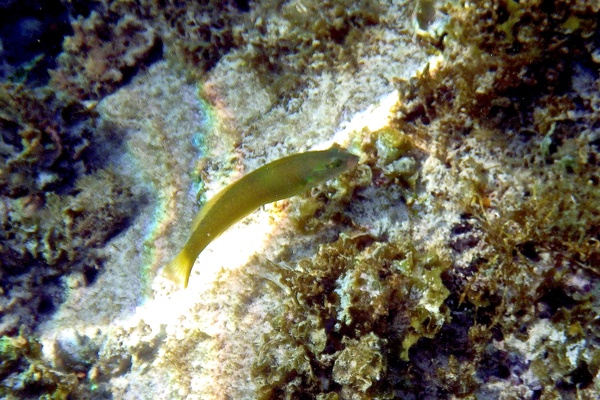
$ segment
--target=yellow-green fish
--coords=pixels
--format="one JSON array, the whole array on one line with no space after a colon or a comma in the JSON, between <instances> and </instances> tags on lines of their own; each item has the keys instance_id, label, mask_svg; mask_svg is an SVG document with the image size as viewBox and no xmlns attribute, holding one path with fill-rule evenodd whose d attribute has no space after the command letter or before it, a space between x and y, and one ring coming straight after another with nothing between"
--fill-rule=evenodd
<instances>
[{"instance_id":1,"label":"yellow-green fish","mask_svg":"<svg viewBox=\"0 0 600 400\"><path fill-rule=\"evenodd\" d=\"M191 270L196 259L208 244L233 224L262 205L303 193L308 189L334 177L358 164L358 157L335 145L327 150L321 151L309 151L288 156L269 163L251 172L225 188L207 202L199 212L193 223L191 236L181 251L165 269L166 274L177 283L187 287Z\"/></svg>"}]
</instances>

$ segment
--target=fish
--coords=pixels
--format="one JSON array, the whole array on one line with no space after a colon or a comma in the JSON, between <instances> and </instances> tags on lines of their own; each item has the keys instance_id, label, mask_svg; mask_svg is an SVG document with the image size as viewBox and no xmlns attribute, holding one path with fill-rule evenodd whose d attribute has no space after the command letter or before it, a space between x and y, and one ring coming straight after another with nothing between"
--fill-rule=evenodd
<instances>
[{"instance_id":1,"label":"fish","mask_svg":"<svg viewBox=\"0 0 600 400\"><path fill-rule=\"evenodd\" d=\"M191 235L181 250L165 268L164 273L179 286L187 287L191 271L198 256L209 244L232 225L265 204L294 196L305 192L309 189L335 177L358 164L359 157L336 145L326 150L310 151L294 154L275 160L252 171L223 189L208 201L199 211L193 222Z\"/></svg>"}]
</instances>

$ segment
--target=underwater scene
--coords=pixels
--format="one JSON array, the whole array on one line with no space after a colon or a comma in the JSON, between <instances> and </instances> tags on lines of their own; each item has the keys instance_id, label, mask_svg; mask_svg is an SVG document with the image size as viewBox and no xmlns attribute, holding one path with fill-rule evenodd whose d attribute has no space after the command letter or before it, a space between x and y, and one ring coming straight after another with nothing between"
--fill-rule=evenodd
<instances>
[{"instance_id":1,"label":"underwater scene","mask_svg":"<svg viewBox=\"0 0 600 400\"><path fill-rule=\"evenodd\" d=\"M595 0L0 0L0 399L316 399L320 400L401 399L585 399L600 399L600 2Z\"/></svg>"}]
</instances>

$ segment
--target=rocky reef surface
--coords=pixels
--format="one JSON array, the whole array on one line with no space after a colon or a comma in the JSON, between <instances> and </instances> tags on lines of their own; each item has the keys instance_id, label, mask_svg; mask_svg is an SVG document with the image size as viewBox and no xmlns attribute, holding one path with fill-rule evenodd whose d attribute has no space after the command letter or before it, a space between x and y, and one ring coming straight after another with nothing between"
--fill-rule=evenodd
<instances>
[{"instance_id":1,"label":"rocky reef surface","mask_svg":"<svg viewBox=\"0 0 600 400\"><path fill-rule=\"evenodd\" d=\"M169 1L63 0L40 2L0 0L0 341L0 397L10 399L529 399L598 399L600 387L600 6L593 0L389 1ZM193 218L202 203L241 175L283 155L328 146L335 141L361 158L358 166L304 194L263 207L226 231L198 257L187 289L177 288L161 272L187 239Z\"/></svg>"}]
</instances>

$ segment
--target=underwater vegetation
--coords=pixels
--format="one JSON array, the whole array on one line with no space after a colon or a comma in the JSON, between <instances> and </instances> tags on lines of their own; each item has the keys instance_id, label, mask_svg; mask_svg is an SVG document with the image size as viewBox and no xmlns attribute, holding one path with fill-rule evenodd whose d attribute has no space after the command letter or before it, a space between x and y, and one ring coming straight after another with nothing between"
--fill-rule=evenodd
<instances>
[{"instance_id":1,"label":"underwater vegetation","mask_svg":"<svg viewBox=\"0 0 600 400\"><path fill-rule=\"evenodd\" d=\"M289 98L309 84L312 75L328 69L335 69L337 65L359 64L358 50L355 45L366 38L365 29L379 23L383 4L379 1L360 0L326 1L315 1L295 0L293 1L272 1L252 2L247 28L242 36L245 47L241 47L241 59L258 72L263 85L273 92L275 98Z\"/></svg>"},{"instance_id":2,"label":"underwater vegetation","mask_svg":"<svg viewBox=\"0 0 600 400\"><path fill-rule=\"evenodd\" d=\"M100 247L126 225L133 212L135 203L127 179L113 172L98 153L99 141L93 138L96 114L75 100L65 100L58 97L51 91L43 88L32 90L19 85L5 84L0 89L0 126L2 137L0 152L0 194L2 201L0 244L0 282L5 296L2 305L3 313L0 332L15 333L20 324L31 327L61 303L60 275L77 271L84 274L88 283L93 281L101 263L99 255L94 255L93 249Z\"/></svg>"},{"instance_id":3,"label":"underwater vegetation","mask_svg":"<svg viewBox=\"0 0 600 400\"><path fill-rule=\"evenodd\" d=\"M429 145L452 172L456 183L464 191L443 190L435 195L445 198L452 196L463 205L462 221L454 228L455 237L449 243L457 260L455 267L446 276L448 288L455 294L453 312L473 315L473 324L467 332L475 365L499 369L492 377L479 372L478 377L485 383L504 375L505 379L533 372L536 380L528 383L522 378L522 393L543 398L570 398L576 395L591 396L598 391L599 356L597 320L600 235L598 140L599 38L597 22L599 7L593 2L529 2L497 1L489 8L446 7L450 17L444 51L451 62L443 63L434 71L426 71L411 82L398 81L401 96L393 126ZM563 336L532 355L516 345L493 349L489 343L531 342L538 339L535 332L548 321L549 329ZM474 392L480 383L476 380L460 390ZM457 371L460 382L467 382L468 371ZM483 148L483 153L472 156L474 144ZM577 356L567 356L569 349L578 348Z\"/></svg>"},{"instance_id":4,"label":"underwater vegetation","mask_svg":"<svg viewBox=\"0 0 600 400\"><path fill-rule=\"evenodd\" d=\"M186 70L196 77L214 66L218 60L236 44L234 27L241 24L248 5L243 2L225 1L194 2L180 1L157 2L148 0L129 2L110 0L67 3L72 21L73 34L66 37L63 43L63 51L57 59L58 66L50 72L52 86L81 99L100 99L130 81L136 73L164 57L171 61L178 71Z\"/></svg>"},{"instance_id":5,"label":"underwater vegetation","mask_svg":"<svg viewBox=\"0 0 600 400\"><path fill-rule=\"evenodd\" d=\"M82 100L99 100L126 84L139 72L146 70L154 62L165 58L177 73L189 75L193 79L201 79L225 55L232 55L257 73L261 85L280 100L293 97L310 83L308 71L316 74L336 68L338 64L358 67L360 59L358 44L368 38L368 27L378 25L384 5L377 1L338 1L332 2L304 1L211 1L203 2L138 0L134 1L106 0L79 1L56 0L44 3L44 8L32 6L27 2L6 2L1 5L7 22L0 34L3 41L2 53L7 64L3 75L12 81L38 87L49 83L51 88Z\"/></svg>"},{"instance_id":6,"label":"underwater vegetation","mask_svg":"<svg viewBox=\"0 0 600 400\"><path fill-rule=\"evenodd\" d=\"M97 113L74 98L58 93L46 86L33 87L20 83L1 83L0 89L0 333L3 347L1 389L3 398L64 398L78 385L78 379L72 371L60 372L41 359L34 329L58 309L69 289L93 284L101 271L104 257L101 248L113 237L127 227L143 199L133 195L131 179L114 171L110 164L109 148L119 148L97 132ZM35 67L25 66L26 73L35 72Z\"/></svg>"},{"instance_id":7,"label":"underwater vegetation","mask_svg":"<svg viewBox=\"0 0 600 400\"><path fill-rule=\"evenodd\" d=\"M0 3L2 12L0 36L2 57L1 76L7 80L0 84L0 333L3 345L1 387L3 398L65 398L69 395L84 398L94 397L76 388L89 369L64 370L40 360L35 327L48 318L59 308L69 290L94 284L104 262L102 246L128 226L146 197L138 191L134 196L132 178L116 172L111 163L116 151L121 150L119 132L98 132L98 116L91 102L84 105L80 100L99 100L129 81L139 71L163 56L163 43L179 42L191 43L194 35L217 35L219 30L214 28L229 5L222 2L207 4L180 2L157 3L144 1L135 4L118 1L67 1L45 2L43 7L33 6L28 1ZM227 48L222 40L216 40L190 50L196 56L202 46L214 48L219 57ZM204 53L200 59L209 67L219 58ZM198 13L188 22L183 21L193 5ZM194 17L205 11L212 13L214 20ZM24 346L35 347L36 352L15 350ZM201 26L191 28L191 21Z\"/></svg>"},{"instance_id":8,"label":"underwater vegetation","mask_svg":"<svg viewBox=\"0 0 600 400\"><path fill-rule=\"evenodd\" d=\"M97 360L100 349L86 337L75 336L75 340L79 346L77 350L70 353L59 345L54 350L57 355L56 362L52 363L43 357L41 344L29 330L23 328L17 335L0 337L0 396L6 400L27 399L62 400L71 399L93 399L112 398L110 394L97 385L89 383L86 378L87 371L90 367L92 361ZM103 367L108 367L111 363L106 363Z\"/></svg>"},{"instance_id":9,"label":"underwater vegetation","mask_svg":"<svg viewBox=\"0 0 600 400\"><path fill-rule=\"evenodd\" d=\"M251 2L230 0L198 2L174 1L158 2L147 0L128 1L98 0L90 2L63 2L72 20L70 33L63 42L63 51L57 59L57 66L50 71L52 86L81 99L99 99L125 84L139 71L156 61L165 58L178 70L198 80L225 55L238 52L236 56L257 72L262 85L268 88L277 97L290 97L307 84L307 70L318 72L341 63L358 65L358 50L355 45L363 40L365 29L378 23L383 5L376 1L263 1Z\"/></svg>"},{"instance_id":10,"label":"underwater vegetation","mask_svg":"<svg viewBox=\"0 0 600 400\"><path fill-rule=\"evenodd\" d=\"M5 84L0 87L0 120L2 131L2 169L0 179L0 193L10 198L20 198L26 196L38 196L47 191L55 192L72 184L74 178L86 171L86 164L93 154L90 148L95 122L95 113L76 101L65 101L57 96L53 91L44 88L32 90L18 84Z\"/></svg>"},{"instance_id":11,"label":"underwater vegetation","mask_svg":"<svg viewBox=\"0 0 600 400\"><path fill-rule=\"evenodd\" d=\"M410 80L395 80L400 95L390 126L380 131L357 133L372 183L358 185L344 204L360 202L368 185L400 191L407 208L412 231L391 237L362 233L343 206L327 216L342 224L344 232L336 242L320 245L315 259L266 264L268 284L281 293L283 306L267 317L274 330L261 341L252 372L260 384L262 398L438 398L480 396L491 398L594 398L600 389L600 328L598 321L600 278L600 149L599 106L600 72L598 19L600 10L596 2L491 1L484 8L471 2L430 2L445 19L443 34L422 38L442 60ZM460 216L443 242L425 243L410 236L418 229L424 210L433 210L458 209ZM319 229L327 200L317 195L301 204L297 221ZM437 159L448 181L432 187L428 182L431 158Z\"/></svg>"},{"instance_id":12,"label":"underwater vegetation","mask_svg":"<svg viewBox=\"0 0 600 400\"><path fill-rule=\"evenodd\" d=\"M439 259L436 253L424 254L409 245L385 243L367 234L357 234L353 238L342 234L336 242L320 246L316 258L300 260L297 264L286 268L275 264L267 266L269 280L274 280L273 290L288 289L278 314L268 319L274 331L266 337L253 366L254 377L261 383L258 398L295 398L302 396L325 398L392 398L385 395L393 393L393 381L403 380L408 358L407 353L417 338L435 336L445 320L447 309L443 304L449 292L442 283L441 275L449 266L447 261Z\"/></svg>"},{"instance_id":13,"label":"underwater vegetation","mask_svg":"<svg viewBox=\"0 0 600 400\"><path fill-rule=\"evenodd\" d=\"M79 99L100 99L128 81L139 70L162 56L162 39L142 12L121 2L56 1L43 2L5 1L0 3L0 138L0 398L98 398L98 391L92 396L80 383L85 380L90 365L83 363L84 369L53 365L43 359L35 328L58 309L69 290L93 284L101 271L104 260L102 246L129 225L145 196L132 192L132 179L115 171L110 163L114 151L120 150L118 132L110 133L115 141L108 144L106 135L98 132L98 115L92 106L82 104ZM154 16L160 15L180 23L188 2L169 3L170 13L155 10ZM221 1L208 7L194 3L202 10L211 10L219 21ZM217 32L209 21L198 29L212 36ZM219 54L227 49L216 39L213 44ZM191 30L170 36L166 41L190 34ZM155 2L143 2L147 7Z\"/></svg>"},{"instance_id":14,"label":"underwater vegetation","mask_svg":"<svg viewBox=\"0 0 600 400\"><path fill-rule=\"evenodd\" d=\"M31 89L15 84L3 84L0 88L0 202L0 332L2 344L2 367L0 392L4 398L40 398L46 393L51 398L62 399L78 387L78 378L73 371L59 371L41 359L39 345L33 332L36 326L54 313L62 302L68 289L93 284L102 269L103 257L100 248L129 224L141 199L132 193L130 179L114 172L103 155L105 145L95 134L97 114L75 100L61 97L46 88Z\"/></svg>"},{"instance_id":15,"label":"underwater vegetation","mask_svg":"<svg viewBox=\"0 0 600 400\"><path fill-rule=\"evenodd\" d=\"M251 6L245 1L214 1L200 2L172 1L158 2L150 0L125 1L117 0L50 0L42 2L31 0L15 1L0 1L0 79L37 87L47 85L49 79L56 90L63 90L81 99L100 99L125 84L139 71L166 55L180 71L182 65L204 72L214 66L218 60L232 48L240 44L236 30L245 20L244 16Z\"/></svg>"},{"instance_id":16,"label":"underwater vegetation","mask_svg":"<svg viewBox=\"0 0 600 400\"><path fill-rule=\"evenodd\" d=\"M362 157L358 166L285 204L294 234L313 237L314 254L295 257L293 243L285 246L273 261L258 257L259 269L243 271L248 293L274 298L276 304L263 314L267 333L243 340L256 353L235 365L239 369L251 364L251 379L262 399L467 398L594 399L600 391L600 295L600 118L600 7L596 1L494 0L479 2L422 0L414 2L415 38L432 54L431 64L412 79L394 79L399 95L389 126L375 131L354 131L349 148ZM157 358L172 351L171 375L189 386L205 360L193 360L193 346L211 336L194 328L172 348L158 350L167 334L141 325L144 339L130 345L122 341L129 331L103 345L79 334L57 342L54 365L43 360L34 329L60 306L66 289L92 285L103 266L102 246L128 226L142 201L134 192L135 182L112 167L98 128L98 115L88 100L102 100L162 57L178 72L198 79L226 56L252 70L277 101L293 98L323 71L360 63L361 45L378 39L369 35L369 27L394 22L379 13L389 2L292 0L288 1L65 1L60 2L71 19L70 27L60 26L47 55L39 57L35 48L18 60L23 65L3 67L12 82L0 85L0 357L0 397L16 398L110 398L110 393L93 392L132 371L145 373L171 360ZM40 87L40 66L52 67L50 87ZM60 35L65 36L62 55L53 61ZM15 7L18 2L4 1L0 6ZM43 22L26 25L32 29L47 25ZM217 298L213 308L226 308Z\"/></svg>"},{"instance_id":17,"label":"underwater vegetation","mask_svg":"<svg viewBox=\"0 0 600 400\"><path fill-rule=\"evenodd\" d=\"M51 84L55 87L81 99L99 99L113 92L119 87L129 81L138 69L160 57L162 52L162 43L153 29L141 20L130 15L106 15L103 19L96 11L92 11L91 15L85 19L81 16L72 23L73 35L66 38L63 43L63 51L57 59L58 67L50 71L51 79Z\"/></svg>"},{"instance_id":18,"label":"underwater vegetation","mask_svg":"<svg viewBox=\"0 0 600 400\"><path fill-rule=\"evenodd\" d=\"M66 399L78 382L76 375L61 374L49 368L41 362L41 345L34 340L29 338L24 334L12 337L4 336L0 337L0 390L0 395L7 399L28 398L37 398L45 393L52 393L51 396L39 398L56 399Z\"/></svg>"}]
</instances>

